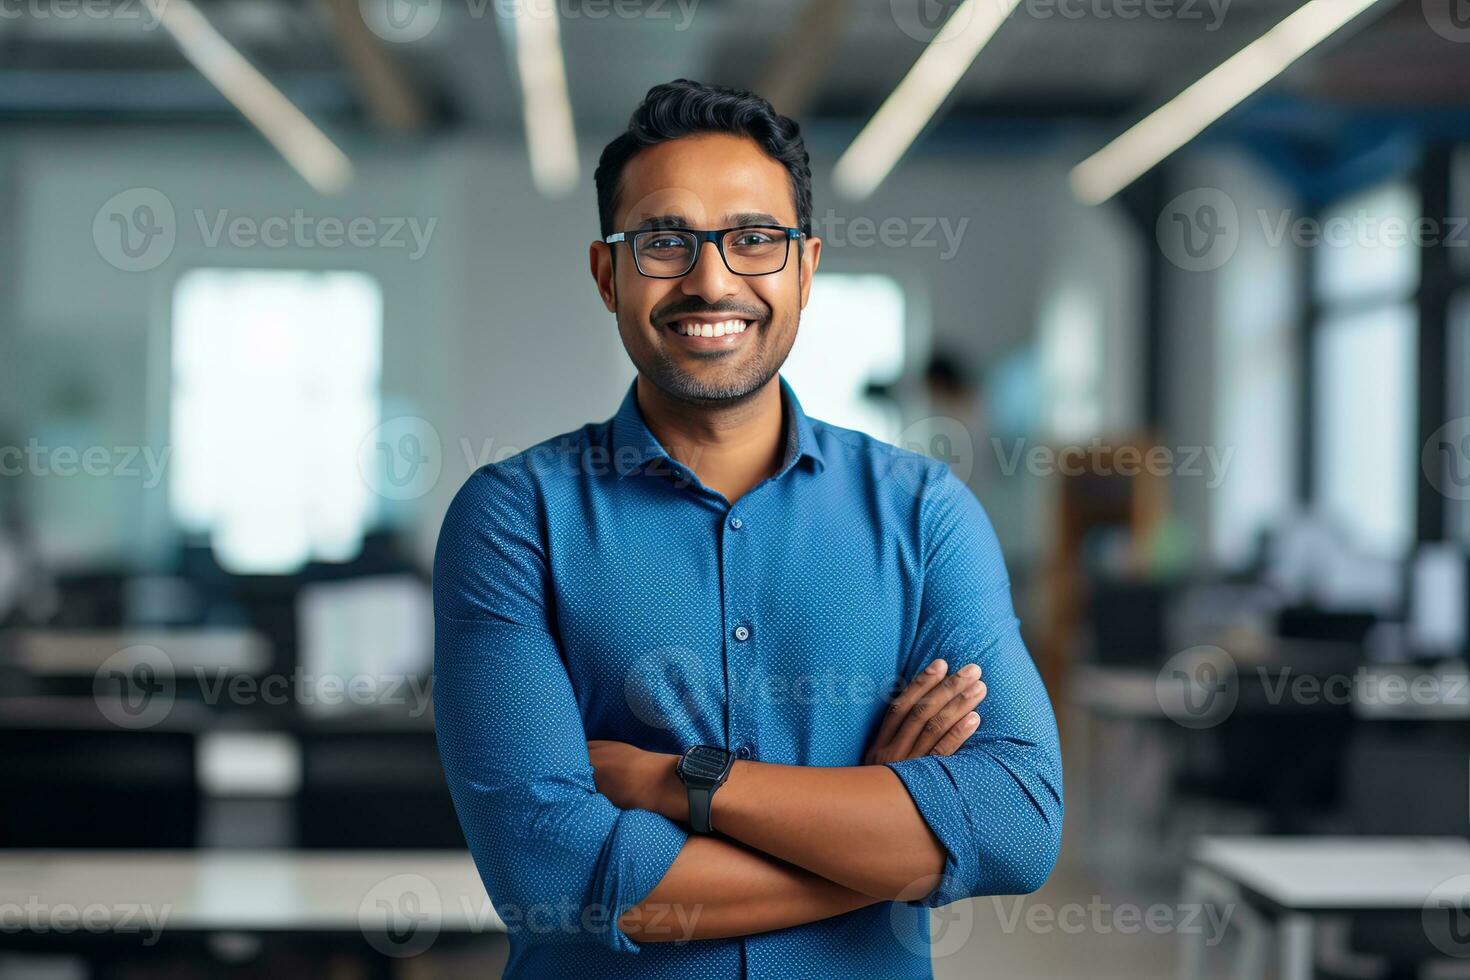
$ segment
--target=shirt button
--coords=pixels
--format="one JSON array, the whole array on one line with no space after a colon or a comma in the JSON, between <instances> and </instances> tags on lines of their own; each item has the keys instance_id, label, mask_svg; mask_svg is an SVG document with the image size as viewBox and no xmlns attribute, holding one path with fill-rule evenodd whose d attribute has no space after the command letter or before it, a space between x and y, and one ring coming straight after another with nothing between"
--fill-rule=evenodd
<instances>
[{"instance_id":1,"label":"shirt button","mask_svg":"<svg viewBox=\"0 0 1470 980\"><path fill-rule=\"evenodd\" d=\"M735 517L730 520L730 526L734 529L738 530L743 526L743 522L741 518Z\"/></svg>"},{"instance_id":2,"label":"shirt button","mask_svg":"<svg viewBox=\"0 0 1470 980\"><path fill-rule=\"evenodd\" d=\"M743 759L748 759L751 755L751 749L746 745L740 745L736 752L737 757Z\"/></svg>"},{"instance_id":3,"label":"shirt button","mask_svg":"<svg viewBox=\"0 0 1470 980\"><path fill-rule=\"evenodd\" d=\"M739 625L734 630L734 636L737 641L744 641L748 639L751 631L744 625Z\"/></svg>"}]
</instances>

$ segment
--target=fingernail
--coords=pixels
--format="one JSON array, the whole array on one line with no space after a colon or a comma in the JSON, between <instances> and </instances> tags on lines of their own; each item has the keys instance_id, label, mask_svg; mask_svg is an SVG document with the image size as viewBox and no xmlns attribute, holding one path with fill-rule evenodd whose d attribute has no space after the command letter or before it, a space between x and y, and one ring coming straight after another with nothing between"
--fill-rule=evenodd
<instances>
[{"instance_id":1,"label":"fingernail","mask_svg":"<svg viewBox=\"0 0 1470 980\"><path fill-rule=\"evenodd\" d=\"M978 714L972 711L965 716L964 723L968 726L972 726L978 724L979 718Z\"/></svg>"},{"instance_id":2,"label":"fingernail","mask_svg":"<svg viewBox=\"0 0 1470 980\"><path fill-rule=\"evenodd\" d=\"M959 674L968 678L978 677L980 673L980 668L975 664L971 663L966 665L960 669Z\"/></svg>"},{"instance_id":3,"label":"fingernail","mask_svg":"<svg viewBox=\"0 0 1470 980\"><path fill-rule=\"evenodd\" d=\"M977 681L967 686L965 693L966 695L971 697L979 695L983 685Z\"/></svg>"},{"instance_id":4,"label":"fingernail","mask_svg":"<svg viewBox=\"0 0 1470 980\"><path fill-rule=\"evenodd\" d=\"M941 659L931 662L926 668L924 673L933 674L942 672L946 667L945 661Z\"/></svg>"}]
</instances>

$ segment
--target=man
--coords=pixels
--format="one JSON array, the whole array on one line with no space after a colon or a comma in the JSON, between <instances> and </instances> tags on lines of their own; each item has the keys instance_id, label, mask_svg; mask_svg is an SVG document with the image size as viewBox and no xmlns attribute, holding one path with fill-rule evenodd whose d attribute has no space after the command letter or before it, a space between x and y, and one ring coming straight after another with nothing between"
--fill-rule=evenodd
<instances>
[{"instance_id":1,"label":"man","mask_svg":"<svg viewBox=\"0 0 1470 980\"><path fill-rule=\"evenodd\" d=\"M756 96L681 80L654 88L601 158L596 178L603 239L590 247L591 272L638 374L616 414L475 472L455 498L443 526L435 562L437 736L458 814L489 895L510 930L509 977L930 977L928 909L978 895L1032 892L1050 875L1060 841L1062 785L1055 719L1019 632L995 535L976 499L943 464L808 417L778 371L793 343L822 247L811 234L810 166L797 126ZM988 682L997 696L976 715Z\"/></svg>"}]
</instances>

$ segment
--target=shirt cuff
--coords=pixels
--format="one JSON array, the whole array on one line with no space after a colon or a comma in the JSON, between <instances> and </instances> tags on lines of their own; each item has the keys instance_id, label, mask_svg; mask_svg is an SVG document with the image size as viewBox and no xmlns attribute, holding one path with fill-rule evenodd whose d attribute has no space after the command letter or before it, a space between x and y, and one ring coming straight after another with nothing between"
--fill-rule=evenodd
<instances>
[{"instance_id":1,"label":"shirt cuff","mask_svg":"<svg viewBox=\"0 0 1470 980\"><path fill-rule=\"evenodd\" d=\"M667 818L649 811L633 809L620 812L594 879L598 884L599 894L593 896L598 911L609 916L603 939L614 951L636 953L641 948L618 925L619 918L630 908L642 902L663 878L688 839L688 833Z\"/></svg>"},{"instance_id":2,"label":"shirt cuff","mask_svg":"<svg viewBox=\"0 0 1470 980\"><path fill-rule=\"evenodd\" d=\"M965 883L973 879L974 832L958 785L942 756L923 756L886 764L901 780L926 823L945 849L945 861L939 885L926 897L903 903L911 906L934 908L971 897Z\"/></svg>"}]
</instances>

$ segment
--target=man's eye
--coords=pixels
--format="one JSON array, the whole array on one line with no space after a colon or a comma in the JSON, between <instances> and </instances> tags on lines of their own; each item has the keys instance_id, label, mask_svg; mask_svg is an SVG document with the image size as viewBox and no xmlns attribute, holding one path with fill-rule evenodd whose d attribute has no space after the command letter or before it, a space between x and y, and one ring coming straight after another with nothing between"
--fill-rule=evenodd
<instances>
[{"instance_id":1,"label":"man's eye","mask_svg":"<svg viewBox=\"0 0 1470 980\"><path fill-rule=\"evenodd\" d=\"M737 247L747 247L771 244L776 240L770 233L752 231L739 234L733 243Z\"/></svg>"},{"instance_id":2,"label":"man's eye","mask_svg":"<svg viewBox=\"0 0 1470 980\"><path fill-rule=\"evenodd\" d=\"M687 247L685 240L676 236L662 236L650 239L644 244L647 249L658 251L664 251L681 250Z\"/></svg>"}]
</instances>

